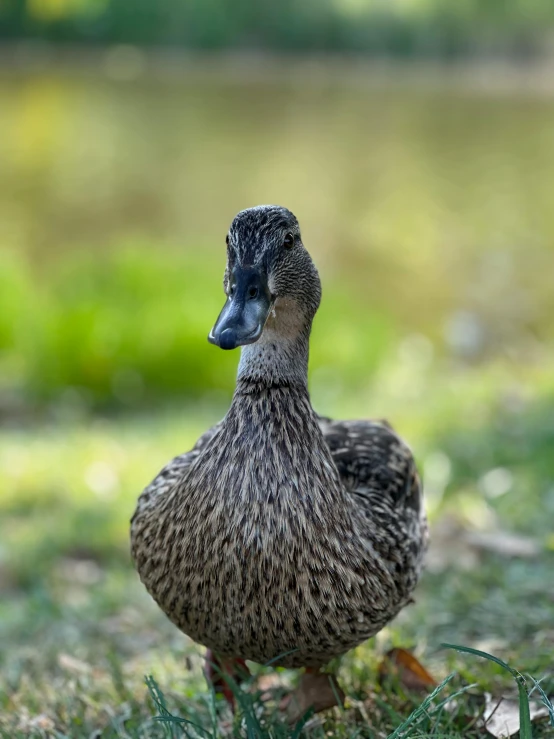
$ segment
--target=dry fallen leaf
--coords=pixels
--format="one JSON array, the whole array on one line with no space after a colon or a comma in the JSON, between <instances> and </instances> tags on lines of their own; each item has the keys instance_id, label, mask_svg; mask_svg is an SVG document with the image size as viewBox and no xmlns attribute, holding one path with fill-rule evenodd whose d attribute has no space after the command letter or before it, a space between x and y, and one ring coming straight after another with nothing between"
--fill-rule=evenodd
<instances>
[{"instance_id":1,"label":"dry fallen leaf","mask_svg":"<svg viewBox=\"0 0 554 739\"><path fill-rule=\"evenodd\" d=\"M429 688L438 685L434 679L413 654L406 650L401 648L393 648L387 652L379 667L379 678L381 683L388 678L395 678L405 688L410 691L420 692L427 691Z\"/></svg>"},{"instance_id":2,"label":"dry fallen leaf","mask_svg":"<svg viewBox=\"0 0 554 739\"><path fill-rule=\"evenodd\" d=\"M281 702L281 709L286 711L289 722L295 723L311 708L317 713L339 705L344 705L345 694L337 684L333 676L325 673L305 673L301 678L299 686Z\"/></svg>"},{"instance_id":3,"label":"dry fallen leaf","mask_svg":"<svg viewBox=\"0 0 554 739\"><path fill-rule=\"evenodd\" d=\"M492 735L498 739L510 737L517 733L520 729L519 708L519 704L517 699L505 698L493 698L490 693L486 693L485 698L486 702L483 716L485 721L485 728ZM549 712L545 706L533 701L530 704L530 712L531 720L533 720L547 716Z\"/></svg>"}]
</instances>

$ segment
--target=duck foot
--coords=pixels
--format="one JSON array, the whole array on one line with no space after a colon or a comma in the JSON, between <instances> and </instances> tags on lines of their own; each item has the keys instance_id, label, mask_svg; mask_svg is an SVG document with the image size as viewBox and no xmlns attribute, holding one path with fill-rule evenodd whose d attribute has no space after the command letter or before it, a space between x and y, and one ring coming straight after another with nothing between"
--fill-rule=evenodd
<instances>
[{"instance_id":1,"label":"duck foot","mask_svg":"<svg viewBox=\"0 0 554 739\"><path fill-rule=\"evenodd\" d=\"M302 718L310 708L317 713L336 706L344 704L345 695L333 675L310 670L301 676L300 685L289 695L284 698L280 705L281 709L285 711L289 723L295 723Z\"/></svg>"},{"instance_id":2,"label":"duck foot","mask_svg":"<svg viewBox=\"0 0 554 739\"><path fill-rule=\"evenodd\" d=\"M215 655L212 651L208 649L205 654L205 659L204 674L207 681L213 687L216 692L221 692L233 712L235 709L235 699L230 680L239 683L248 678L251 674L244 660L240 658L223 659Z\"/></svg>"}]
</instances>

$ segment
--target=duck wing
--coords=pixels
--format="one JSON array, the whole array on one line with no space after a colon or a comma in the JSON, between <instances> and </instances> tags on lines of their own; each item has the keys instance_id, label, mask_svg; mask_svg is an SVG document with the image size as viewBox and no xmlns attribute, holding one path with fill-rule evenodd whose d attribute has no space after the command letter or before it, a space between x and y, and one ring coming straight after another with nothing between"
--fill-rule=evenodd
<instances>
[{"instance_id":1,"label":"duck wing","mask_svg":"<svg viewBox=\"0 0 554 739\"><path fill-rule=\"evenodd\" d=\"M320 417L319 424L346 491L351 494L356 509L360 514L368 536L389 568L400 588L408 593L417 581L428 542L428 527L423 505L423 491L412 452L386 421L355 420L351 421L335 421Z\"/></svg>"},{"instance_id":2,"label":"duck wing","mask_svg":"<svg viewBox=\"0 0 554 739\"><path fill-rule=\"evenodd\" d=\"M353 421L335 421L325 418L319 418L319 424L343 483L348 491L362 496L375 494L390 501L395 508L404 507L419 512L422 506L422 492L419 478L411 450L394 431L386 421L357 420Z\"/></svg>"}]
</instances>

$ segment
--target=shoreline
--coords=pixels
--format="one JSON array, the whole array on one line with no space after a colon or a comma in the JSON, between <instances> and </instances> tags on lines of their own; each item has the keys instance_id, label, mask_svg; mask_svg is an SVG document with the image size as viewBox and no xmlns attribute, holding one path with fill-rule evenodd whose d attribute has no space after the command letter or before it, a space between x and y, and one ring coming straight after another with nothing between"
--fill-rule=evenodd
<instances>
[{"instance_id":1,"label":"shoreline","mask_svg":"<svg viewBox=\"0 0 554 739\"><path fill-rule=\"evenodd\" d=\"M554 56L527 60L485 58L450 61L419 59L403 60L341 54L278 54L263 52L225 52L209 53L174 49L146 48L128 45L93 47L51 45L25 42L0 46L0 79L25 74L54 73L69 77L87 76L103 77L112 82L121 83L153 80L174 83L212 81L248 86L262 83L287 86L336 87L373 90L390 89L498 95L527 95L539 97L554 97Z\"/></svg>"}]
</instances>

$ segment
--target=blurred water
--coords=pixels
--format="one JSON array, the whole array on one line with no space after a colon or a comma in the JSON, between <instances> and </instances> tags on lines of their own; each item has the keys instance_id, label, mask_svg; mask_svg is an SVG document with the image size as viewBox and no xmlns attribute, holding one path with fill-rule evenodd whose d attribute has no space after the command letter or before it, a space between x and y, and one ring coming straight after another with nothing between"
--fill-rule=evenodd
<instances>
[{"instance_id":1,"label":"blurred water","mask_svg":"<svg viewBox=\"0 0 554 739\"><path fill-rule=\"evenodd\" d=\"M258 203L275 202L289 206L300 218L306 242L325 275L393 317L403 332L421 332L467 358L487 352L531 356L539 345L554 337L554 100L547 95L497 94L419 85L412 75L409 85L351 85L336 75L314 81L246 79L191 70L185 75L162 76L133 74L119 81L102 73L57 71L4 73L0 78L0 246L29 253L35 266L79 249L101 255L131 241L152 240L162 249L169 241L185 251L217 255L223 267L225 230L236 210Z\"/></svg>"}]
</instances>

